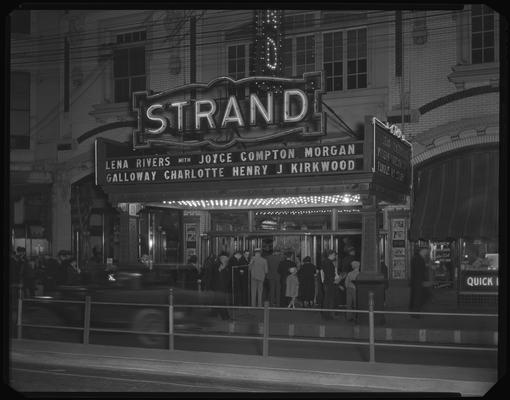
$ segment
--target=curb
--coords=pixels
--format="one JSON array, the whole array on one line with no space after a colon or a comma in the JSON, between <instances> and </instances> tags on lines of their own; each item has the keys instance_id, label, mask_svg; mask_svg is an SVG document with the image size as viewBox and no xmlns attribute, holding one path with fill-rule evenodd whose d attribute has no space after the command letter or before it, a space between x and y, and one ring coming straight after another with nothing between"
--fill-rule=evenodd
<instances>
[{"instance_id":1,"label":"curb","mask_svg":"<svg viewBox=\"0 0 510 400\"><path fill-rule=\"evenodd\" d=\"M15 349L11 355L11 361L38 363L43 365L74 366L95 368L99 369L139 371L168 375L174 374L245 381L268 382L286 384L319 386L327 386L333 391L342 387L352 387L353 391L360 389L422 392L437 392L460 393L464 395L483 395L492 387L495 382L491 382L414 377L403 377L364 373L347 373L293 369L247 365L220 364L203 362L153 359L144 359L135 357L96 355L84 352L68 353L54 353L34 357L33 352ZM94 350L100 350L102 346L88 345ZM135 363L127 363L126 358L135 361Z\"/></svg>"}]
</instances>

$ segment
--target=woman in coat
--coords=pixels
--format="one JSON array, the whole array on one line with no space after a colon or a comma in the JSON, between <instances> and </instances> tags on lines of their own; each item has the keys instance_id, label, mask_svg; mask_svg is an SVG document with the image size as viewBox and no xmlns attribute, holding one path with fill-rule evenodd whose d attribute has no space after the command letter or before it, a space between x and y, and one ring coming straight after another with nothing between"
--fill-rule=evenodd
<instances>
[{"instance_id":1,"label":"woman in coat","mask_svg":"<svg viewBox=\"0 0 510 400\"><path fill-rule=\"evenodd\" d=\"M219 264L216 268L213 289L219 293L220 299L222 304L228 305L229 301L229 293L231 290L231 271L228 266L229 262L229 257L223 253L219 258ZM220 317L224 320L228 320L230 317L227 309L218 309Z\"/></svg>"},{"instance_id":2,"label":"woman in coat","mask_svg":"<svg viewBox=\"0 0 510 400\"><path fill-rule=\"evenodd\" d=\"M311 307L313 304L315 293L315 280L316 266L311 263L311 257L308 256L303 259L303 264L300 269L298 274L299 282L300 296L304 303L304 307Z\"/></svg>"},{"instance_id":3,"label":"woman in coat","mask_svg":"<svg viewBox=\"0 0 510 400\"><path fill-rule=\"evenodd\" d=\"M299 292L299 281L297 275L297 267L292 267L289 271L290 273L286 280L286 297L291 298L288 308L295 308L295 302Z\"/></svg>"}]
</instances>

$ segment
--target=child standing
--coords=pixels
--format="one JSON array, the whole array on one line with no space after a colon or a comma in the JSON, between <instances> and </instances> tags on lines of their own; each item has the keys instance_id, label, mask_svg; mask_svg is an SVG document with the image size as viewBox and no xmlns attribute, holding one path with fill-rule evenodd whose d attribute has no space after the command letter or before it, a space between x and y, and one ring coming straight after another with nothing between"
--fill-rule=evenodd
<instances>
[{"instance_id":1,"label":"child standing","mask_svg":"<svg viewBox=\"0 0 510 400\"><path fill-rule=\"evenodd\" d=\"M295 301L298 295L299 291L299 281L297 275L297 267L293 267L289 269L290 275L287 277L286 282L286 296L291 298L291 300L288 306L288 308L295 308Z\"/></svg>"},{"instance_id":2,"label":"child standing","mask_svg":"<svg viewBox=\"0 0 510 400\"><path fill-rule=\"evenodd\" d=\"M346 294L346 304L349 309L356 309L356 287L353 283L356 279L359 274L360 262L356 261L352 261L351 265L353 269L348 273L345 280ZM355 319L352 315L353 313L346 312L346 317L348 321L352 321Z\"/></svg>"}]
</instances>

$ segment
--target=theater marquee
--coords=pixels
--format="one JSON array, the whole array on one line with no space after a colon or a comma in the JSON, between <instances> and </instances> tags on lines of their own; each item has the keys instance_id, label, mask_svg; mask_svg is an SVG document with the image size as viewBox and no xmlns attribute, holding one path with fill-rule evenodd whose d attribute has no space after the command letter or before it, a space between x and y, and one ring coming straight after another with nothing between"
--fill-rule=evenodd
<instances>
[{"instance_id":1,"label":"theater marquee","mask_svg":"<svg viewBox=\"0 0 510 400\"><path fill-rule=\"evenodd\" d=\"M165 183L189 181L209 181L229 179L294 176L325 175L350 173L363 171L363 142L359 141L344 144L312 146L298 146L276 149L252 150L217 152L195 152L175 154L165 153L146 155L130 155L134 152L126 148L124 157L118 157L119 149L115 152L117 156L109 157L105 148L101 146L96 175L98 184L112 185L142 183Z\"/></svg>"}]
</instances>

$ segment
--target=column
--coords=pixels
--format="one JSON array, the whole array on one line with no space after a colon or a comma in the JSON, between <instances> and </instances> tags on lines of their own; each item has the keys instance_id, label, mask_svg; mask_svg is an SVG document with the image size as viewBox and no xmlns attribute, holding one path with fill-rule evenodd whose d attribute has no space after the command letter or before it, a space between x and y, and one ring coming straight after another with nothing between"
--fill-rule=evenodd
<instances>
[{"instance_id":1,"label":"column","mask_svg":"<svg viewBox=\"0 0 510 400\"><path fill-rule=\"evenodd\" d=\"M59 250L72 250L72 240L73 236L71 218L71 206L70 202L71 198L71 183L67 172L63 170L55 171L54 182L52 188L52 255L56 256Z\"/></svg>"},{"instance_id":2,"label":"column","mask_svg":"<svg viewBox=\"0 0 510 400\"><path fill-rule=\"evenodd\" d=\"M368 295L370 291L374 293L374 307L377 311L383 309L384 299L384 276L381 270L378 251L378 232L377 213L379 212L375 196L371 196L364 205L362 211L362 237L361 262L361 270L356 281L357 293L357 305L359 309L368 309ZM384 317L380 315L374 320L379 324L384 323ZM360 314L361 320L365 319L366 315Z\"/></svg>"},{"instance_id":3,"label":"column","mask_svg":"<svg viewBox=\"0 0 510 400\"><path fill-rule=\"evenodd\" d=\"M137 263L138 257L138 217L136 211L138 209L135 204L123 203L119 203L118 208L120 212L120 229L119 236L120 244L119 265Z\"/></svg>"}]
</instances>

